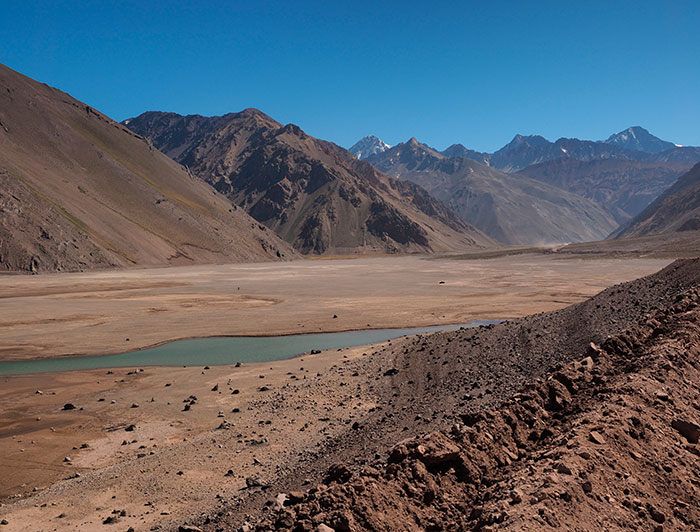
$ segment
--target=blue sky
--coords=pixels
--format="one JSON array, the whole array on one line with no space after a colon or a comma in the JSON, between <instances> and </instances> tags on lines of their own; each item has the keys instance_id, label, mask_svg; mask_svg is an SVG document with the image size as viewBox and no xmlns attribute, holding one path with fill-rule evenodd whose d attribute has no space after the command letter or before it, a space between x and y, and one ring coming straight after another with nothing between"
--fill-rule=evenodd
<instances>
[{"instance_id":1,"label":"blue sky","mask_svg":"<svg viewBox=\"0 0 700 532\"><path fill-rule=\"evenodd\" d=\"M347 147L366 134L376 134L392 144L414 137L441 149L456 141L477 150L494 151L517 134L539 133L553 140L562 136L599 139L632 125L641 125L662 138L686 145L700 145L700 2L607 1L569 2L313 2L293 1L107 2L3 0L0 18L0 63L68 92L120 121L150 109L213 115L255 106L283 123L294 122L311 134Z\"/></svg>"}]
</instances>

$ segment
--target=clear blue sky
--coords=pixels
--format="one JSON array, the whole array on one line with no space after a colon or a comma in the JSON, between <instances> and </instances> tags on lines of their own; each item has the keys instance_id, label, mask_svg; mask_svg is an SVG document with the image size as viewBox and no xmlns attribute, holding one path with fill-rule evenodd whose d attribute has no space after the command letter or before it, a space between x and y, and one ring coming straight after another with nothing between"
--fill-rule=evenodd
<instances>
[{"instance_id":1,"label":"clear blue sky","mask_svg":"<svg viewBox=\"0 0 700 532\"><path fill-rule=\"evenodd\" d=\"M3 0L0 13L0 63L68 92L120 121L150 109L210 115L257 107L283 123L294 122L313 135L347 147L364 134L375 134L394 144L414 136L440 149L456 141L478 150L493 151L509 141L515 133L539 133L553 140L561 136L600 139L631 125L642 125L661 138L688 145L700 145L700 1L691 1L483 2L417 2L191 1L140 2Z\"/></svg>"}]
</instances>

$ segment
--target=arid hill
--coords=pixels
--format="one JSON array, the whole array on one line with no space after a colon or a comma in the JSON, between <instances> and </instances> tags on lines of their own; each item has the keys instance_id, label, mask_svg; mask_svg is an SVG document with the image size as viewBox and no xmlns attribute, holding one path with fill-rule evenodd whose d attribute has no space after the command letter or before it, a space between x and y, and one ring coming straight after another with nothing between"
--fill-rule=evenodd
<instances>
[{"instance_id":1,"label":"arid hill","mask_svg":"<svg viewBox=\"0 0 700 532\"><path fill-rule=\"evenodd\" d=\"M561 158L526 167L516 174L525 176L574 193L594 201L606 209L618 223L623 223L638 214L656 198L675 182L677 178L689 170L693 164L682 162L644 162L621 159L603 159L588 161L581 161L570 158Z\"/></svg>"},{"instance_id":2,"label":"arid hill","mask_svg":"<svg viewBox=\"0 0 700 532\"><path fill-rule=\"evenodd\" d=\"M392 359L381 353L387 369L379 379L393 382L394 395L376 414L389 429L405 424L391 448L361 468L351 463L351 455L329 467L321 482L307 490L285 491L263 510L264 517L248 530L349 532L378 531L610 530L687 530L700 528L696 479L700 471L700 418L697 413L700 342L700 260L678 261L654 276L612 287L584 303L559 311L504 323L490 328L431 335L395 345ZM224 510L209 518L202 530L221 530L221 523L233 523ZM355 454L369 454L370 444L355 447ZM392 408L392 402L411 405L410 409ZM356 431L364 431L367 421L361 421Z\"/></svg>"},{"instance_id":3,"label":"arid hill","mask_svg":"<svg viewBox=\"0 0 700 532\"><path fill-rule=\"evenodd\" d=\"M302 252L316 254L364 252L419 252L444 251L489 245L490 239L463 221L453 212L417 185L388 177L334 144L311 137L293 124L284 126L256 109L248 109L243 112L216 117L182 116L171 113L149 112L124 122L131 130L152 140L153 144L225 195Z\"/></svg>"},{"instance_id":4,"label":"arid hill","mask_svg":"<svg viewBox=\"0 0 700 532\"><path fill-rule=\"evenodd\" d=\"M58 90L35 81L0 64L0 250L0 270L41 272L81 270L95 268L270 260L294 256L294 251L273 234L208 186L187 173L185 169L162 154L141 137L87 105Z\"/></svg>"},{"instance_id":5,"label":"arid hill","mask_svg":"<svg viewBox=\"0 0 700 532\"><path fill-rule=\"evenodd\" d=\"M613 238L625 238L649 235L700 230L700 162L688 172L682 176L667 190L631 221L613 234Z\"/></svg>"},{"instance_id":6,"label":"arid hill","mask_svg":"<svg viewBox=\"0 0 700 532\"><path fill-rule=\"evenodd\" d=\"M523 176L515 176L484 165L467 158L445 156L414 139L380 153L369 156L367 160L381 170L391 175L417 183L455 210L461 217L500 243L510 245L544 244L598 240L606 237L617 225L613 218L594 202L561 189Z\"/></svg>"}]
</instances>

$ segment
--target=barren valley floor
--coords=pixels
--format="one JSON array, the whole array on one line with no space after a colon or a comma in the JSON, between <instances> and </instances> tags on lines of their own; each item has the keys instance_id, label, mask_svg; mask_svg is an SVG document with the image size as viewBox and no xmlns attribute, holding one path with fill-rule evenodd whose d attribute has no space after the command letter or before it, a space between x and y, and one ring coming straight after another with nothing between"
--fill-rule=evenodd
<instances>
[{"instance_id":1,"label":"barren valley floor","mask_svg":"<svg viewBox=\"0 0 700 532\"><path fill-rule=\"evenodd\" d=\"M0 378L0 517L9 520L4 530L94 530L112 518L124 529L148 530L156 524L167 530L223 504L240 506L241 515L277 495L250 485L252 481L298 490L307 476L312 482L347 446L349 459L372 454L401 439L400 417L415 406L410 395L392 397L391 385L380 379L389 360L407 347L403 339L370 347L342 349L278 362L215 367L160 368L101 370ZM272 334L463 323L471 319L503 319L561 308L583 300L608 286L655 272L671 261L561 258L542 255L523 255L475 261L413 257L365 258L349 260L309 260L289 263L172 268L56 275L0 277L1 360L67 355L121 352L177 338L214 335ZM373 430L377 441L352 440L353 426L385 408L398 413L383 435ZM425 420L420 432L442 424L444 413ZM495 371L499 368L473 368L477 371ZM68 402L77 408L62 410Z\"/></svg>"},{"instance_id":2,"label":"barren valley floor","mask_svg":"<svg viewBox=\"0 0 700 532\"><path fill-rule=\"evenodd\" d=\"M0 360L115 353L133 350L180 338L234 335L269 335L377 328L396 328L463 323L470 319L504 319L560 308L582 300L615 283L649 274L669 263L672 259L599 259L537 255L520 255L483 260L428 259L420 256L297 261L293 262L183 267L31 276L0 276Z\"/></svg>"}]
</instances>

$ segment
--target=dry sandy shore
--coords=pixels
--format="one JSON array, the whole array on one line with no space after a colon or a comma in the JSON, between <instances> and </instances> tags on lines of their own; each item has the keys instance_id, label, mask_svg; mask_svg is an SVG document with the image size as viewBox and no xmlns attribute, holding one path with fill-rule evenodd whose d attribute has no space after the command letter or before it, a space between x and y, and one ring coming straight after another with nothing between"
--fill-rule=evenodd
<instances>
[{"instance_id":1,"label":"dry sandy shore","mask_svg":"<svg viewBox=\"0 0 700 532\"><path fill-rule=\"evenodd\" d=\"M385 346L354 348L279 362L210 368L147 368L143 371L103 370L0 378L0 518L9 520L2 530L100 530L105 519L119 517L118 523L104 528L148 530L157 523L167 529L219 502L238 497L248 477L264 479L285 476L287 466L315 460L309 451L328 443L383 400L384 391L365 379L355 380L345 365ZM295 332L464 322L471 318L513 317L558 308L580 301L610 285L656 271L670 261L553 259L545 256L516 256L483 261L429 260L414 257L185 268L30 277L0 277L1 341L5 359L37 355L112 352L185 336ZM188 411L183 409L189 396L198 398ZM67 411L60 409L68 401L78 408Z\"/></svg>"},{"instance_id":2,"label":"dry sandy shore","mask_svg":"<svg viewBox=\"0 0 700 532\"><path fill-rule=\"evenodd\" d=\"M0 276L0 360L59 356L69 354L105 354L131 350L178 338L220 335L260 335L463 323L470 319L502 319L556 309L584 299L613 284L657 271L671 260L641 259L635 260L560 258L538 255L521 255L487 260L429 260L416 256L343 260L314 260L280 263L189 267L30 276Z\"/></svg>"}]
</instances>

